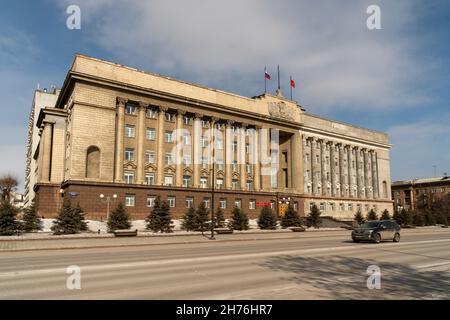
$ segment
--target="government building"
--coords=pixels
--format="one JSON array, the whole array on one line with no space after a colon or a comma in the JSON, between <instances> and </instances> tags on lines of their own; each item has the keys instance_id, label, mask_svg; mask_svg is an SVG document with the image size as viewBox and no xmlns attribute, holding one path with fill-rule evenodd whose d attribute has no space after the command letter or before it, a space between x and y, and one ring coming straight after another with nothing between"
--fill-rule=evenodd
<instances>
[{"instance_id":1,"label":"government building","mask_svg":"<svg viewBox=\"0 0 450 320\"><path fill-rule=\"evenodd\" d=\"M105 219L109 200L111 207L122 201L133 219L143 219L148 215L157 196L168 202L173 218L179 218L192 206L196 207L203 201L207 207L222 207L227 218L235 206L241 207L252 219L259 215L261 206L271 206L281 215L288 204L293 205L302 216L307 214L313 204L318 206L323 215L343 220L352 218L358 209L365 215L371 209L380 212L386 209L392 213L389 149L387 134L315 116L293 101L284 98L280 90L274 95L266 93L250 98L181 81L82 55L77 54L54 104L40 108L39 114L34 114L33 127L39 138L29 146L29 162L36 166L29 173L35 175L27 187L32 190L39 214L47 218L56 215L65 197L81 205L89 219Z\"/></svg>"}]
</instances>

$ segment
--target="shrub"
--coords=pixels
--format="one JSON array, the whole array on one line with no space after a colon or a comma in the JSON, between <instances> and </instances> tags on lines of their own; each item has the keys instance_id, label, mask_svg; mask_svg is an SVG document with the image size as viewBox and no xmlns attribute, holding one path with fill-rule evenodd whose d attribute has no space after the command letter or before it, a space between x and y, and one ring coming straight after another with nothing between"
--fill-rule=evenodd
<instances>
[{"instance_id":1,"label":"shrub","mask_svg":"<svg viewBox=\"0 0 450 320\"><path fill-rule=\"evenodd\" d=\"M249 228L249 221L248 217L240 208L236 207L233 208L231 219L229 223L229 228L235 230L248 230Z\"/></svg>"},{"instance_id":2,"label":"shrub","mask_svg":"<svg viewBox=\"0 0 450 320\"><path fill-rule=\"evenodd\" d=\"M35 203L33 202L29 207L24 210L23 221L23 230L26 232L30 232L42 230L43 226L42 227L42 222L36 211Z\"/></svg>"},{"instance_id":3,"label":"shrub","mask_svg":"<svg viewBox=\"0 0 450 320\"><path fill-rule=\"evenodd\" d=\"M301 220L299 216L297 211L295 211L293 206L289 205L284 215L281 220L281 224L282 228L295 227L300 227L301 225Z\"/></svg>"},{"instance_id":4,"label":"shrub","mask_svg":"<svg viewBox=\"0 0 450 320\"><path fill-rule=\"evenodd\" d=\"M107 223L108 231L111 232L115 230L119 230L130 229L132 225L130 221L130 218L124 207L122 203L119 203L115 210L109 215L109 218Z\"/></svg>"},{"instance_id":5,"label":"shrub","mask_svg":"<svg viewBox=\"0 0 450 320\"><path fill-rule=\"evenodd\" d=\"M155 200L154 206L150 213L146 219L147 224L146 228L151 230L154 232L169 233L173 232L173 227L172 220L170 214L170 209L166 201L161 201L159 195Z\"/></svg>"},{"instance_id":6,"label":"shrub","mask_svg":"<svg viewBox=\"0 0 450 320\"><path fill-rule=\"evenodd\" d=\"M198 229L198 226L196 212L194 208L189 208L189 209L185 214L183 217L181 228L183 230L190 231L194 231Z\"/></svg>"},{"instance_id":7,"label":"shrub","mask_svg":"<svg viewBox=\"0 0 450 320\"><path fill-rule=\"evenodd\" d=\"M313 205L310 212L307 217L307 226L309 227L313 227L317 228L320 227L321 223L321 219L320 217L321 213L319 209L318 209L316 205Z\"/></svg>"},{"instance_id":8,"label":"shrub","mask_svg":"<svg viewBox=\"0 0 450 320\"><path fill-rule=\"evenodd\" d=\"M82 209L78 203L77 207L73 208L69 199L65 199L57 217L53 222L51 229L55 234L75 234L81 231L86 231L88 228L84 218L84 213Z\"/></svg>"}]
</instances>

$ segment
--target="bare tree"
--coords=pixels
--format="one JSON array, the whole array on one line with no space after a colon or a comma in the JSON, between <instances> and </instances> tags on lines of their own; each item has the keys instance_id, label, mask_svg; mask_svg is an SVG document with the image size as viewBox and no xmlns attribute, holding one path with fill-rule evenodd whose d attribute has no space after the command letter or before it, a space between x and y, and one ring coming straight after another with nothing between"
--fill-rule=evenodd
<instances>
[{"instance_id":1,"label":"bare tree","mask_svg":"<svg viewBox=\"0 0 450 320\"><path fill-rule=\"evenodd\" d=\"M11 198L11 194L16 190L18 185L18 181L16 177L15 177L10 174L7 174L3 176L0 176L0 184L1 200L6 201L4 200L9 201Z\"/></svg>"}]
</instances>

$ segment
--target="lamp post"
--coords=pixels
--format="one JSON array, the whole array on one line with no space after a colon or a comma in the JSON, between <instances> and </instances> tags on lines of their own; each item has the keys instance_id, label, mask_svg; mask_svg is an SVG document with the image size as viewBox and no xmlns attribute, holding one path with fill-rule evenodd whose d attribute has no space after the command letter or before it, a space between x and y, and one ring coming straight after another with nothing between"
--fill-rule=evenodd
<instances>
[{"instance_id":1,"label":"lamp post","mask_svg":"<svg viewBox=\"0 0 450 320\"><path fill-rule=\"evenodd\" d=\"M112 197L112 198L109 196L105 196L104 194L100 194L100 196L99 196L102 203L106 203L107 205L107 214L106 218L108 221L109 217L110 209L110 204L112 201L116 201L117 197L117 194L113 194Z\"/></svg>"}]
</instances>

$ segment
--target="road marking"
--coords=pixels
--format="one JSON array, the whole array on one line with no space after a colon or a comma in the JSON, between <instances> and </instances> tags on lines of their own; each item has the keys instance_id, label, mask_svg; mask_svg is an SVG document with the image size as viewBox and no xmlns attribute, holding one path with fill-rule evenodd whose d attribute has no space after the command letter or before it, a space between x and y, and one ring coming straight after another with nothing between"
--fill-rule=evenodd
<instances>
[{"instance_id":1,"label":"road marking","mask_svg":"<svg viewBox=\"0 0 450 320\"><path fill-rule=\"evenodd\" d=\"M450 261L445 262L435 263L434 263L422 265L417 265L413 267L417 269L422 269L438 267L446 265L450 265Z\"/></svg>"},{"instance_id":2,"label":"road marking","mask_svg":"<svg viewBox=\"0 0 450 320\"><path fill-rule=\"evenodd\" d=\"M85 266L80 265L82 272L91 271L102 271L114 269L123 269L137 267L157 266L164 265L198 262L206 262L226 260L239 259L258 258L285 255L296 255L316 253L326 252L347 251L356 251L362 249L369 248L373 249L382 247L393 246L389 243L382 243L377 245L372 244L360 245L317 248L291 250L268 252L263 252L243 254L237 254L209 257L186 258L182 258L163 260L157 260L128 263L121 263ZM65 275L65 270L64 266L59 268L55 268L31 270L25 270L0 273L0 277L22 276L33 275L42 275L54 273L60 273L61 275ZM419 244L425 244L446 242L450 242L450 239L441 239L437 240L431 240L404 242L395 244L395 247Z\"/></svg>"}]
</instances>

